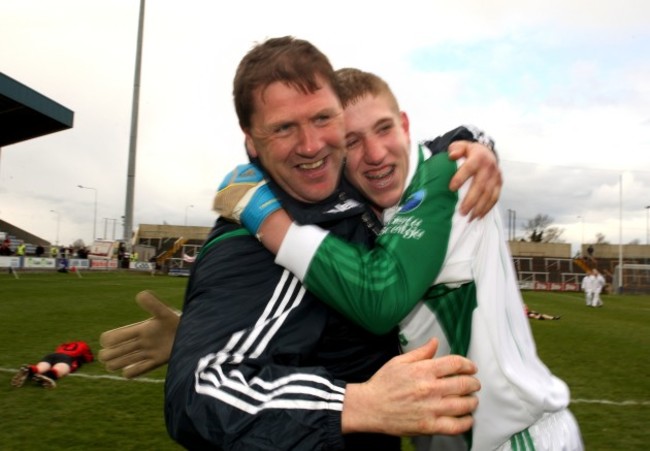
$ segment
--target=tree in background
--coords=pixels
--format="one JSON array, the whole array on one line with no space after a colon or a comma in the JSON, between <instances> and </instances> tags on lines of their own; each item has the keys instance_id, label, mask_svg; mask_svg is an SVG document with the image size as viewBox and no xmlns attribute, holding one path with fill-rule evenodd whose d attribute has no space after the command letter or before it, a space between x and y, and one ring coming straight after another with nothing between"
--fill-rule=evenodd
<instances>
[{"instance_id":1,"label":"tree in background","mask_svg":"<svg viewBox=\"0 0 650 451\"><path fill-rule=\"evenodd\" d=\"M610 244L606 239L605 235L601 233L597 233L596 236L596 240L595 244Z\"/></svg>"},{"instance_id":2,"label":"tree in background","mask_svg":"<svg viewBox=\"0 0 650 451\"><path fill-rule=\"evenodd\" d=\"M561 236L565 230L558 227L551 227L554 219L548 215L537 214L536 216L523 225L526 235L530 242L547 243L556 243L563 242Z\"/></svg>"}]
</instances>

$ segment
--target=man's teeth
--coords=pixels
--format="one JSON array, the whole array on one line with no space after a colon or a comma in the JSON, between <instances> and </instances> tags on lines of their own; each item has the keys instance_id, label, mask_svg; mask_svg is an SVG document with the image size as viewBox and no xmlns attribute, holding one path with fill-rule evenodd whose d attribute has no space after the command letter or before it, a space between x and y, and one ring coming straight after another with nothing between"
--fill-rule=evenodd
<instances>
[{"instance_id":1,"label":"man's teeth","mask_svg":"<svg viewBox=\"0 0 650 451\"><path fill-rule=\"evenodd\" d=\"M324 164L324 160L321 159L313 163L305 163L298 166L302 169L314 169L319 167L323 165Z\"/></svg>"},{"instance_id":2,"label":"man's teeth","mask_svg":"<svg viewBox=\"0 0 650 451\"><path fill-rule=\"evenodd\" d=\"M375 181L373 182L373 186L376 188L384 188L390 184L388 178L387 180Z\"/></svg>"},{"instance_id":3,"label":"man's teeth","mask_svg":"<svg viewBox=\"0 0 650 451\"><path fill-rule=\"evenodd\" d=\"M392 173L394 169L393 167L389 167L384 171L380 173L368 173L367 172L366 177L370 179L380 179L386 177Z\"/></svg>"}]
</instances>

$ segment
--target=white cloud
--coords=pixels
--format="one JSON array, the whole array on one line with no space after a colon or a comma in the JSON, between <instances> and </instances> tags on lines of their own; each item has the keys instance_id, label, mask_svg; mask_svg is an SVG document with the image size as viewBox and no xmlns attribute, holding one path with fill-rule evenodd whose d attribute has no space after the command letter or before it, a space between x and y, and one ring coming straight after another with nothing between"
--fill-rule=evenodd
<instances>
[{"instance_id":1,"label":"white cloud","mask_svg":"<svg viewBox=\"0 0 650 451\"><path fill-rule=\"evenodd\" d=\"M210 225L214 217L209 208L215 187L226 172L245 158L231 98L231 81L238 61L254 42L273 36L291 34L308 39L328 54L335 66L355 66L378 73L387 79L410 115L416 139L438 134L461 123L476 123L496 138L506 178L502 207L515 209L524 215L549 214L568 229L564 237L578 242L577 215L584 216L586 230L602 230L608 237L618 239L617 174L625 172L623 214L630 232L624 240L645 239L645 205L650 203L650 115L646 112L650 97L650 64L644 56L650 44L650 3L638 0L619 2L504 1L408 2L378 1L370 3L335 0L315 11L299 1L228 3L195 0L184 2L147 2L146 13L135 201L135 222L183 223L187 205L196 205L188 212L193 224ZM98 230L103 233L105 218L118 218L124 213L138 2L124 0L107 2L23 0L5 2L0 20L0 41L12 44L0 46L1 71L75 111L75 128L4 148L0 163L0 217L54 242L56 210L61 213L60 232L62 242L92 235L93 193L75 187L79 184L98 188Z\"/></svg>"}]
</instances>

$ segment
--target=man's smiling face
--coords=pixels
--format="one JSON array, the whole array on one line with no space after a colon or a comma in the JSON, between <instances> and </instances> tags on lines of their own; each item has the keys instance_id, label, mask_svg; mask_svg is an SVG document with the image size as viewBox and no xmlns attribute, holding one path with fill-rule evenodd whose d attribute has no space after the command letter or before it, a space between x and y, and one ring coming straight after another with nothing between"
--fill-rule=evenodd
<instances>
[{"instance_id":1,"label":"man's smiling face","mask_svg":"<svg viewBox=\"0 0 650 451\"><path fill-rule=\"evenodd\" d=\"M298 200L310 203L322 201L333 193L339 183L345 152L343 113L339 99L332 87L320 79L321 88L311 93L305 92L293 86L280 82L275 82L263 89L258 89L255 101L255 110L251 118L251 129L246 132L247 147L252 157L258 157L265 170L281 188Z\"/></svg>"}]
</instances>

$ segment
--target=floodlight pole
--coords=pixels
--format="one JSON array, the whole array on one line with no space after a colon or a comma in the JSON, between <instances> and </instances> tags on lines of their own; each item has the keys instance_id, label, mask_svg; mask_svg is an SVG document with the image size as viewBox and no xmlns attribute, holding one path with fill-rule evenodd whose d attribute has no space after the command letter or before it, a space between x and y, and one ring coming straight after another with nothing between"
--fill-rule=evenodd
<instances>
[{"instance_id":1,"label":"floodlight pole","mask_svg":"<svg viewBox=\"0 0 650 451\"><path fill-rule=\"evenodd\" d=\"M115 240L116 220L115 218L103 218L104 220L104 240L108 240L107 226L108 222L108 221L112 221L113 225L112 240Z\"/></svg>"},{"instance_id":2,"label":"floodlight pole","mask_svg":"<svg viewBox=\"0 0 650 451\"><path fill-rule=\"evenodd\" d=\"M59 244L59 239L60 221L60 214L59 212L54 210L50 210L50 212L58 214L57 215L57 220L56 237L56 241L55 243L57 247Z\"/></svg>"},{"instance_id":3,"label":"floodlight pole","mask_svg":"<svg viewBox=\"0 0 650 451\"><path fill-rule=\"evenodd\" d=\"M620 180L619 187L619 285L618 289L620 294L622 294L624 289L623 278L623 243L622 245L623 238L622 234L623 212L623 176L624 175L620 174L619 179Z\"/></svg>"},{"instance_id":4,"label":"floodlight pole","mask_svg":"<svg viewBox=\"0 0 650 451\"><path fill-rule=\"evenodd\" d=\"M578 218L581 222L581 237L580 254L582 257L583 253L582 248L584 244L584 217L582 216L577 216L577 220Z\"/></svg>"},{"instance_id":5,"label":"floodlight pole","mask_svg":"<svg viewBox=\"0 0 650 451\"><path fill-rule=\"evenodd\" d=\"M92 190L94 191L94 207L93 228L93 238L92 236L93 243L96 238L97 238L96 234L97 212L97 195L98 191L96 188L79 185L77 185L78 188Z\"/></svg>"},{"instance_id":6,"label":"floodlight pole","mask_svg":"<svg viewBox=\"0 0 650 451\"><path fill-rule=\"evenodd\" d=\"M511 209L508 209L508 240L510 241L514 241L516 236L516 211Z\"/></svg>"},{"instance_id":7,"label":"floodlight pole","mask_svg":"<svg viewBox=\"0 0 650 451\"><path fill-rule=\"evenodd\" d=\"M194 206L192 203L191 205L187 205L185 208L184 226L187 226L188 220L188 209L190 208L194 208Z\"/></svg>"},{"instance_id":8,"label":"floodlight pole","mask_svg":"<svg viewBox=\"0 0 650 451\"><path fill-rule=\"evenodd\" d=\"M143 30L144 24L145 0L141 0L140 5L137 40L134 85L132 104L132 110L131 125L127 179L126 196L124 222L124 240L126 248L130 253L133 227L134 193L136 166L136 157L139 103L140 81L142 53Z\"/></svg>"},{"instance_id":9,"label":"floodlight pole","mask_svg":"<svg viewBox=\"0 0 650 451\"><path fill-rule=\"evenodd\" d=\"M647 265L648 263L648 245L650 245L650 205L646 205L645 208L645 248L646 246L645 254L646 256L645 261Z\"/></svg>"},{"instance_id":10,"label":"floodlight pole","mask_svg":"<svg viewBox=\"0 0 650 451\"><path fill-rule=\"evenodd\" d=\"M645 241L646 247L650 242L650 227L648 227L649 222L648 221L649 214L650 210L650 205L646 205L645 210Z\"/></svg>"}]
</instances>

